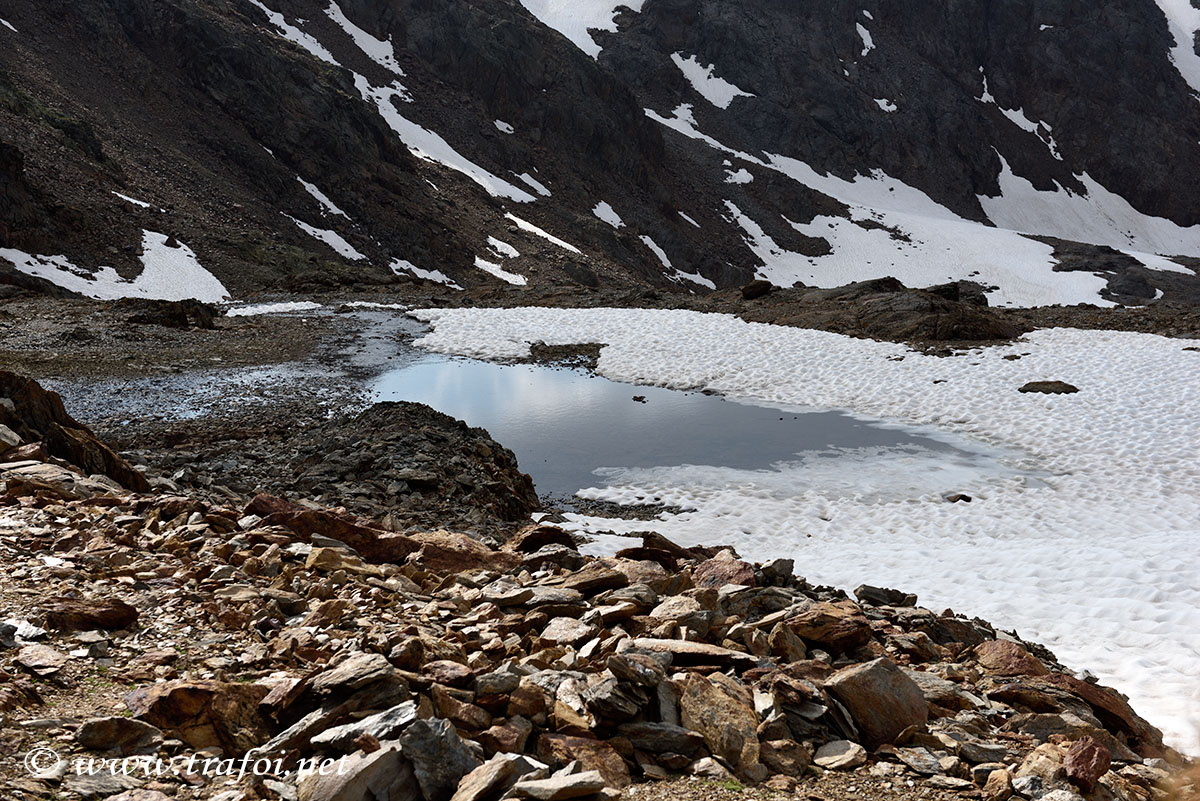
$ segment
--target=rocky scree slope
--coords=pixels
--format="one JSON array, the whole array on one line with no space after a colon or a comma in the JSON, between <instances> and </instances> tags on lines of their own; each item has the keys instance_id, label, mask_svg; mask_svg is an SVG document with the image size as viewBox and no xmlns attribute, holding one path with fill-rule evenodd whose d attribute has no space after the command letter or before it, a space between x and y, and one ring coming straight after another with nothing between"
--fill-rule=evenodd
<instances>
[{"instance_id":1,"label":"rocky scree slope","mask_svg":"<svg viewBox=\"0 0 1200 801\"><path fill-rule=\"evenodd\" d=\"M826 286L891 275L912 285L976 278L1026 305L1093 299L1131 303L1195 299L1194 258L1200 257L1199 104L1167 17L1153 0L1110 0L1098 3L844 3L805 7L744 0L650 0L623 7L596 0L563 8L507 1L92 0L27 4L3 0L0 59L0 247L28 255L64 254L81 269L110 266L127 279L136 274L142 230L176 236L234 295L269 286L301 288L419 279L463 286L509 283L574 287L651 285L683 292L742 285L757 275L786 286L798 281ZM27 268L6 271L8 282L45 288ZM1054 239L1052 244L997 232L992 224ZM1054 275L1076 270L1087 286Z\"/></svg>"}]
</instances>

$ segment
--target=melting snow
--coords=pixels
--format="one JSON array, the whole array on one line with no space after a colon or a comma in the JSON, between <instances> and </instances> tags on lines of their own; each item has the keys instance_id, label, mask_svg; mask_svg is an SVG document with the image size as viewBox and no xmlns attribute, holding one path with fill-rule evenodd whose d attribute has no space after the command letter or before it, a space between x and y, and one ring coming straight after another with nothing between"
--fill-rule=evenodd
<instances>
[{"instance_id":1,"label":"melting snow","mask_svg":"<svg viewBox=\"0 0 1200 801\"><path fill-rule=\"evenodd\" d=\"M358 251L336 232L331 230L317 228L289 215L283 214L310 236L323 242L345 258L352 260L366 260L366 256Z\"/></svg>"},{"instance_id":2,"label":"melting snow","mask_svg":"<svg viewBox=\"0 0 1200 801\"><path fill-rule=\"evenodd\" d=\"M623 6L639 13L645 0L521 0L522 5L545 25L558 31L591 57L597 58L602 49L593 38L589 31L593 29L613 32L617 30L615 23L616 9Z\"/></svg>"},{"instance_id":3,"label":"melting snow","mask_svg":"<svg viewBox=\"0 0 1200 801\"><path fill-rule=\"evenodd\" d=\"M1196 8L1190 0L1155 0L1166 17L1175 44L1170 53L1171 60L1179 72L1196 93L1200 93L1200 55L1195 52L1196 35L1200 28L1200 8Z\"/></svg>"},{"instance_id":4,"label":"melting snow","mask_svg":"<svg viewBox=\"0 0 1200 801\"><path fill-rule=\"evenodd\" d=\"M218 279L200 265L193 251L185 245L167 247L168 235L143 230L141 262L143 266L142 272L132 280L122 278L112 267L102 266L90 271L75 265L62 255L50 256L31 255L18 250L0 248L0 257L11 261L20 272L45 279L68 290L96 299L111 299L134 297L168 300L196 299L205 302L216 302L229 298L229 293Z\"/></svg>"},{"instance_id":5,"label":"melting snow","mask_svg":"<svg viewBox=\"0 0 1200 801\"><path fill-rule=\"evenodd\" d=\"M394 259L390 265L391 270L397 275L405 271L419 278L443 284L453 289L460 290L464 289L443 273L439 271L426 271L406 260Z\"/></svg>"},{"instance_id":6,"label":"melting snow","mask_svg":"<svg viewBox=\"0 0 1200 801\"><path fill-rule=\"evenodd\" d=\"M614 228L619 228L624 227L624 222L610 204L604 201L600 201L592 210L593 215Z\"/></svg>"},{"instance_id":7,"label":"melting snow","mask_svg":"<svg viewBox=\"0 0 1200 801\"><path fill-rule=\"evenodd\" d=\"M395 58L395 51L390 39L380 40L356 25L347 18L337 3L331 3L325 13L347 33L364 53L375 62L389 71L400 76L404 76L404 72Z\"/></svg>"},{"instance_id":8,"label":"melting snow","mask_svg":"<svg viewBox=\"0 0 1200 801\"><path fill-rule=\"evenodd\" d=\"M309 301L301 301L297 302L287 302L254 304L232 308L226 311L226 316L231 317L249 316L306 311L322 308L322 304Z\"/></svg>"},{"instance_id":9,"label":"melting snow","mask_svg":"<svg viewBox=\"0 0 1200 801\"><path fill-rule=\"evenodd\" d=\"M509 123L499 120L495 120L494 124L497 129L506 134L514 134L514 129Z\"/></svg>"},{"instance_id":10,"label":"melting snow","mask_svg":"<svg viewBox=\"0 0 1200 801\"><path fill-rule=\"evenodd\" d=\"M309 194L314 197L323 208L326 213L350 219L348 215L334 204L329 198L314 185L297 176L297 180L301 183Z\"/></svg>"},{"instance_id":11,"label":"melting snow","mask_svg":"<svg viewBox=\"0 0 1200 801\"><path fill-rule=\"evenodd\" d=\"M505 217L516 224L519 228L543 238L559 247L577 254L582 253L578 248L552 235L540 228L510 213L506 213Z\"/></svg>"},{"instance_id":12,"label":"melting snow","mask_svg":"<svg viewBox=\"0 0 1200 801\"><path fill-rule=\"evenodd\" d=\"M399 113L394 104L394 98L410 101L404 90L397 84L387 87L373 87L364 76L355 74L356 86L364 98L373 103L383 117L413 154L420 158L437 163L462 173L481 186L492 195L524 203L536 200L533 196L487 171L460 154L439 135L408 120Z\"/></svg>"},{"instance_id":13,"label":"melting snow","mask_svg":"<svg viewBox=\"0 0 1200 801\"><path fill-rule=\"evenodd\" d=\"M1195 521L1200 519L1200 468L1194 446L1200 439L1200 394L1193 390L1200 354L1184 352L1181 341L1138 333L1052 329L1030 333L1020 342L950 359L926 356L905 347L811 330L747 323L734 317L680 310L428 309L414 314L434 327L418 344L437 351L493 358L527 357L530 343L604 343L597 372L617 381L713 391L762 403L848 410L910 424L929 425L1019 452L1013 466L1046 474L1039 485L1003 475L964 489L975 499L971 504L947 504L929 489L888 497L856 495L844 486L872 462L832 453L844 469L784 472L785 486L774 471L723 471L696 487L687 474L664 470L630 474L629 481L585 495L621 503L657 496L688 511L635 522L576 516L575 527L588 531L655 529L683 545L729 541L748 559L793 558L808 580L851 588L864 581L917 592L929 608L953 607L1043 643L1075 669L1089 669L1120 690L1178 746L1195 749L1200 719L1200 549L1195 548ZM1028 380L1065 379L1082 389L1070 396L1023 395L1015 390ZM594 548L627 547L629 540L602 536Z\"/></svg>"},{"instance_id":14,"label":"melting snow","mask_svg":"<svg viewBox=\"0 0 1200 801\"><path fill-rule=\"evenodd\" d=\"M259 0L249 0L249 2L264 12L271 24L276 27L284 38L295 43L316 57L331 64L338 65L338 63L331 53L313 37L296 27L288 23L283 15L270 9Z\"/></svg>"},{"instance_id":15,"label":"melting snow","mask_svg":"<svg viewBox=\"0 0 1200 801\"><path fill-rule=\"evenodd\" d=\"M699 94L716 107L726 110L735 98L740 96L754 97L753 93L748 93L727 81L715 76L713 65L703 66L694 55L684 59L680 53L672 53L672 60Z\"/></svg>"},{"instance_id":16,"label":"melting snow","mask_svg":"<svg viewBox=\"0 0 1200 801\"><path fill-rule=\"evenodd\" d=\"M504 270L500 265L485 260L477 256L474 263L476 267L493 276L512 285L523 286L527 285L527 280L524 276Z\"/></svg>"}]
</instances>

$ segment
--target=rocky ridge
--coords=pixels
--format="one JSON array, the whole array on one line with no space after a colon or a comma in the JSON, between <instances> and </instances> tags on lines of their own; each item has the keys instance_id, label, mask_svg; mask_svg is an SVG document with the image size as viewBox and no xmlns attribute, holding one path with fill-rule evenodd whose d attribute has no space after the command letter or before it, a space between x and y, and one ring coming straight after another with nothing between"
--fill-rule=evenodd
<instances>
[{"instance_id":1,"label":"rocky ridge","mask_svg":"<svg viewBox=\"0 0 1200 801\"><path fill-rule=\"evenodd\" d=\"M855 771L863 780L997 801L1164 801L1165 784L1184 762L1118 693L1064 667L1045 649L975 619L921 608L913 595L863 585L851 596L798 578L791 559L751 565L729 548L682 548L652 533L610 558L585 557L573 537L550 525L529 525L498 548L449 530L400 533L339 511L260 495L242 509L169 494L133 495L47 463L41 487L0 474L0 550L7 575L1 594L0 711L6 756L0 760L9 798L242 799L473 801L504 798L615 798L630 784L687 775L793 793L824 772ZM78 775L68 767L79 757L184 759L194 753L215 763L268 760L280 769L239 778L186 769L161 776ZM65 758L58 768L31 778L12 758L49 743ZM337 774L299 773L313 759L343 766Z\"/></svg>"}]
</instances>

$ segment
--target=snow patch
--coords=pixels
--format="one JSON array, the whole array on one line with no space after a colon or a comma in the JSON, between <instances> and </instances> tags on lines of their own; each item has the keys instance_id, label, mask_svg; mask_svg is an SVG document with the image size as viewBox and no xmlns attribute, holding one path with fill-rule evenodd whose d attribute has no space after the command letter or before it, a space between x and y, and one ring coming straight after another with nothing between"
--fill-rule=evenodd
<instances>
[{"instance_id":1,"label":"snow patch","mask_svg":"<svg viewBox=\"0 0 1200 801\"><path fill-rule=\"evenodd\" d=\"M639 13L645 0L521 0L522 5L543 24L559 32L592 58L597 59L602 49L592 37L590 30L616 31L615 17L617 8L623 6Z\"/></svg>"},{"instance_id":2,"label":"snow patch","mask_svg":"<svg viewBox=\"0 0 1200 801\"><path fill-rule=\"evenodd\" d=\"M684 59L680 53L672 53L672 60L688 80L697 93L718 108L727 109L737 96L756 97L753 93L746 92L728 81L714 75L715 65L702 65L694 55Z\"/></svg>"},{"instance_id":3,"label":"snow patch","mask_svg":"<svg viewBox=\"0 0 1200 801\"><path fill-rule=\"evenodd\" d=\"M500 132L507 134L512 134L515 132L513 127L508 123L501 120L495 120L494 125Z\"/></svg>"},{"instance_id":4,"label":"snow patch","mask_svg":"<svg viewBox=\"0 0 1200 801\"><path fill-rule=\"evenodd\" d=\"M340 66L331 53L315 38L287 22L283 14L274 11L266 6L259 0L248 0L251 4L260 9L266 16L269 22L276 27L284 38L298 45L315 57L333 65Z\"/></svg>"},{"instance_id":5,"label":"snow patch","mask_svg":"<svg viewBox=\"0 0 1200 801\"><path fill-rule=\"evenodd\" d=\"M753 175L746 168L741 168L736 171L728 170L726 172L725 183L734 184L747 184L753 181Z\"/></svg>"},{"instance_id":6,"label":"snow patch","mask_svg":"<svg viewBox=\"0 0 1200 801\"><path fill-rule=\"evenodd\" d=\"M577 254L581 254L580 250L574 246L552 235L529 222L510 213L506 213L505 217L514 223L521 229L534 234L550 242L563 249Z\"/></svg>"},{"instance_id":7,"label":"snow patch","mask_svg":"<svg viewBox=\"0 0 1200 801\"><path fill-rule=\"evenodd\" d=\"M617 229L625 226L624 222L610 204L605 201L600 201L592 210L593 215L602 221Z\"/></svg>"},{"instance_id":8,"label":"snow patch","mask_svg":"<svg viewBox=\"0 0 1200 801\"><path fill-rule=\"evenodd\" d=\"M121 199L138 207L147 209L152 208L151 204L123 194L114 190L111 193Z\"/></svg>"},{"instance_id":9,"label":"snow patch","mask_svg":"<svg viewBox=\"0 0 1200 801\"><path fill-rule=\"evenodd\" d=\"M179 242L173 247L166 244L170 239L167 235L143 230L141 262L143 266L142 272L132 280L123 278L111 267L103 266L90 270L76 266L63 255L47 256L33 255L14 249L0 248L0 258L7 259L21 272L44 279L66 289L91 298L109 300L128 297L168 300L196 299L205 302L218 302L229 297L229 293L220 281L200 264L192 250Z\"/></svg>"},{"instance_id":10,"label":"snow patch","mask_svg":"<svg viewBox=\"0 0 1200 801\"><path fill-rule=\"evenodd\" d=\"M643 235L638 238L654 253L664 268L674 271L674 269L666 253L654 241L650 236Z\"/></svg>"},{"instance_id":11,"label":"snow patch","mask_svg":"<svg viewBox=\"0 0 1200 801\"><path fill-rule=\"evenodd\" d=\"M875 47L870 31L865 26L860 23L856 23L856 29L863 43L863 48L859 57L866 57Z\"/></svg>"},{"instance_id":12,"label":"snow patch","mask_svg":"<svg viewBox=\"0 0 1200 801\"><path fill-rule=\"evenodd\" d=\"M405 271L419 278L442 284L456 290L464 289L443 273L439 271L426 271L406 260L394 259L389 265L394 274L398 275Z\"/></svg>"},{"instance_id":13,"label":"snow patch","mask_svg":"<svg viewBox=\"0 0 1200 801\"><path fill-rule=\"evenodd\" d=\"M1200 55L1195 52L1195 37L1200 28L1200 8L1196 8L1190 0L1155 0L1166 17L1174 42L1170 52L1171 61L1179 72L1196 93L1200 93Z\"/></svg>"},{"instance_id":14,"label":"snow patch","mask_svg":"<svg viewBox=\"0 0 1200 801\"><path fill-rule=\"evenodd\" d=\"M492 251L502 258L514 258L519 257L520 253L511 245L490 235L487 240Z\"/></svg>"},{"instance_id":15,"label":"snow patch","mask_svg":"<svg viewBox=\"0 0 1200 801\"><path fill-rule=\"evenodd\" d=\"M322 308L322 304L309 301L301 301L297 302L285 302L254 304L232 308L226 311L226 316L233 317L251 316L308 311Z\"/></svg>"},{"instance_id":16,"label":"snow patch","mask_svg":"<svg viewBox=\"0 0 1200 801\"><path fill-rule=\"evenodd\" d=\"M394 47L390 39L382 40L378 39L349 20L337 3L331 3L325 10L326 15L330 17L340 28L352 38L358 48L362 51L373 61L389 71L401 77L405 74L395 57Z\"/></svg>"},{"instance_id":17,"label":"snow patch","mask_svg":"<svg viewBox=\"0 0 1200 801\"><path fill-rule=\"evenodd\" d=\"M325 213L343 217L349 219L348 215L334 204L329 198L314 185L297 176L297 180L302 184L305 189L322 207Z\"/></svg>"},{"instance_id":18,"label":"snow patch","mask_svg":"<svg viewBox=\"0 0 1200 801\"><path fill-rule=\"evenodd\" d=\"M513 285L520 286L526 286L527 280L524 276L504 270L500 265L485 260L477 256L474 263L477 268L501 280Z\"/></svg>"},{"instance_id":19,"label":"snow patch","mask_svg":"<svg viewBox=\"0 0 1200 801\"><path fill-rule=\"evenodd\" d=\"M928 426L1015 452L1009 466L1044 476L1040 482L1003 477L971 487L972 504L949 504L928 489L890 498L856 492L854 474L875 461L831 453L843 470L802 469L784 486L774 471L732 471L692 484L693 475L663 471L629 472L627 481L585 494L621 503L656 497L686 510L636 522L576 516L572 527L586 532L653 528L684 546L727 541L748 559L793 558L809 581L850 589L864 582L917 592L924 606L978 616L1048 646L1070 667L1092 671L1121 692L1178 747L1195 750L1200 732L1200 584L1200 549L1195 548L1195 521L1200 519L1200 469L1194 447L1200 436L1200 394L1193 389L1200 354L1184 351L1179 340L1137 333L1056 329L1035 331L1012 345L984 349L956 358L927 357L906 347L811 330L748 323L734 317L677 310L530 309L426 309L413 314L434 327L418 344L431 350L487 358L527 358L531 340L549 344L604 343L596 371L612 380L718 392L761 404L844 409L897 422ZM1023 395L1015 390L1028 380L1068 380L1082 390L1070 396ZM626 546L629 539L600 536L592 551ZM893 460L888 475L904 467Z\"/></svg>"},{"instance_id":20,"label":"snow patch","mask_svg":"<svg viewBox=\"0 0 1200 801\"><path fill-rule=\"evenodd\" d=\"M476 165L457 151L439 135L408 120L397 111L394 102L395 97L411 103L405 89L397 84L386 87L373 87L363 75L355 74L355 84L364 98L376 106L380 114L411 152L419 158L440 164L463 174L484 188L489 194L522 203L535 201L533 196Z\"/></svg>"},{"instance_id":21,"label":"snow patch","mask_svg":"<svg viewBox=\"0 0 1200 801\"><path fill-rule=\"evenodd\" d=\"M2 25L10 30L15 33L19 33L17 29L10 23L6 20L0 18L0 25Z\"/></svg>"},{"instance_id":22,"label":"snow patch","mask_svg":"<svg viewBox=\"0 0 1200 801\"><path fill-rule=\"evenodd\" d=\"M878 98L873 101L884 111L890 113L897 111L898 108L895 103L887 99Z\"/></svg>"},{"instance_id":23,"label":"snow patch","mask_svg":"<svg viewBox=\"0 0 1200 801\"><path fill-rule=\"evenodd\" d=\"M716 286L714 282L698 273L688 273L676 268L675 275L679 278L710 289L715 290Z\"/></svg>"},{"instance_id":24,"label":"snow patch","mask_svg":"<svg viewBox=\"0 0 1200 801\"><path fill-rule=\"evenodd\" d=\"M544 197L552 196L550 190L543 184L537 180L527 172L517 175L518 178L540 195Z\"/></svg>"},{"instance_id":25,"label":"snow patch","mask_svg":"<svg viewBox=\"0 0 1200 801\"><path fill-rule=\"evenodd\" d=\"M700 224L695 221L692 217L681 211L678 212L680 217L693 226L698 229L701 228Z\"/></svg>"},{"instance_id":26,"label":"snow patch","mask_svg":"<svg viewBox=\"0 0 1200 801\"><path fill-rule=\"evenodd\" d=\"M344 239L341 235L334 231L315 227L285 213L284 215L310 236L325 243L336 252L345 258L352 260L366 260L366 256L358 251Z\"/></svg>"},{"instance_id":27,"label":"snow patch","mask_svg":"<svg viewBox=\"0 0 1200 801\"><path fill-rule=\"evenodd\" d=\"M1176 255L1200 253L1200 225L1185 228L1169 220L1140 213L1122 197L1110 191L1086 174L1075 176L1085 186L1086 194L1077 194L1059 185L1056 191L1039 191L1026 179L1015 175L1006 160L1001 158L1002 168L998 177L1001 193L998 197L979 196L979 201L989 219L999 226L1013 230L1149 253Z\"/></svg>"}]
</instances>

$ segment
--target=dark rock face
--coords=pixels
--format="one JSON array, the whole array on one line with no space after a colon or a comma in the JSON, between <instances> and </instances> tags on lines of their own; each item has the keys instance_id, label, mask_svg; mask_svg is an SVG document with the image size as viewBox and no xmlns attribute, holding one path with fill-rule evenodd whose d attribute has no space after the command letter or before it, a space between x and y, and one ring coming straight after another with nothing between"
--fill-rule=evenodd
<instances>
[{"instance_id":1,"label":"dark rock face","mask_svg":"<svg viewBox=\"0 0 1200 801\"><path fill-rule=\"evenodd\" d=\"M40 442L48 455L65 461L89 474L103 474L134 491L145 491L149 486L144 476L98 438L87 428L76 421L67 413L57 393L45 390L36 381L5 371L0 371L0 399L9 401L0 403L0 425L6 425L28 443Z\"/></svg>"},{"instance_id":2,"label":"dark rock face","mask_svg":"<svg viewBox=\"0 0 1200 801\"><path fill-rule=\"evenodd\" d=\"M0 247L66 255L82 266L109 265L128 278L139 270L135 245L144 229L179 237L234 293L273 285L311 290L395 281L408 262L468 287L494 287L497 279L474 267L494 236L521 251L511 266L533 283L585 294L605 287L649 285L676 295L703 289L675 269L725 288L747 286L762 265L727 204L740 208L783 250L815 257L832 253L833 240L798 232L789 222L851 215L845 204L762 165L773 153L847 180L882 170L968 220L989 224L980 197L996 197L1004 165L1040 190L1085 194L1084 173L1141 211L1186 226L1200 224L1200 108L1169 56L1173 37L1155 0L1010 2L780 3L763 0L647 0L639 11L617 13L617 32L592 32L604 49L595 60L512 0L341 0L335 7L311 0L232 0L49 0L9 12L22 32L0 55ZM1200 297L1196 276L1152 270L1113 248L1044 238L1063 270L1086 270L1108 278L1107 299L1129 304ZM723 110L698 94L675 60L692 58L743 91ZM393 46L395 69L371 58L334 17L342 15L365 34ZM669 130L646 113L669 119L684 106L710 143ZM286 217L339 234L363 259L315 240ZM511 212L572 243L573 253L515 225ZM45 286L0 264L0 281L28 290ZM614 227L593 213L601 201L617 209L623 225ZM299 27L311 44L290 42L279 25ZM729 183L726 175L745 163L754 180ZM307 192L301 180L317 186L340 212ZM436 149L452 168L413 155ZM893 310L906 315L941 314L928 306ZM112 193L143 197L153 208L136 207ZM970 339L951 321L943 338Z\"/></svg>"}]
</instances>

